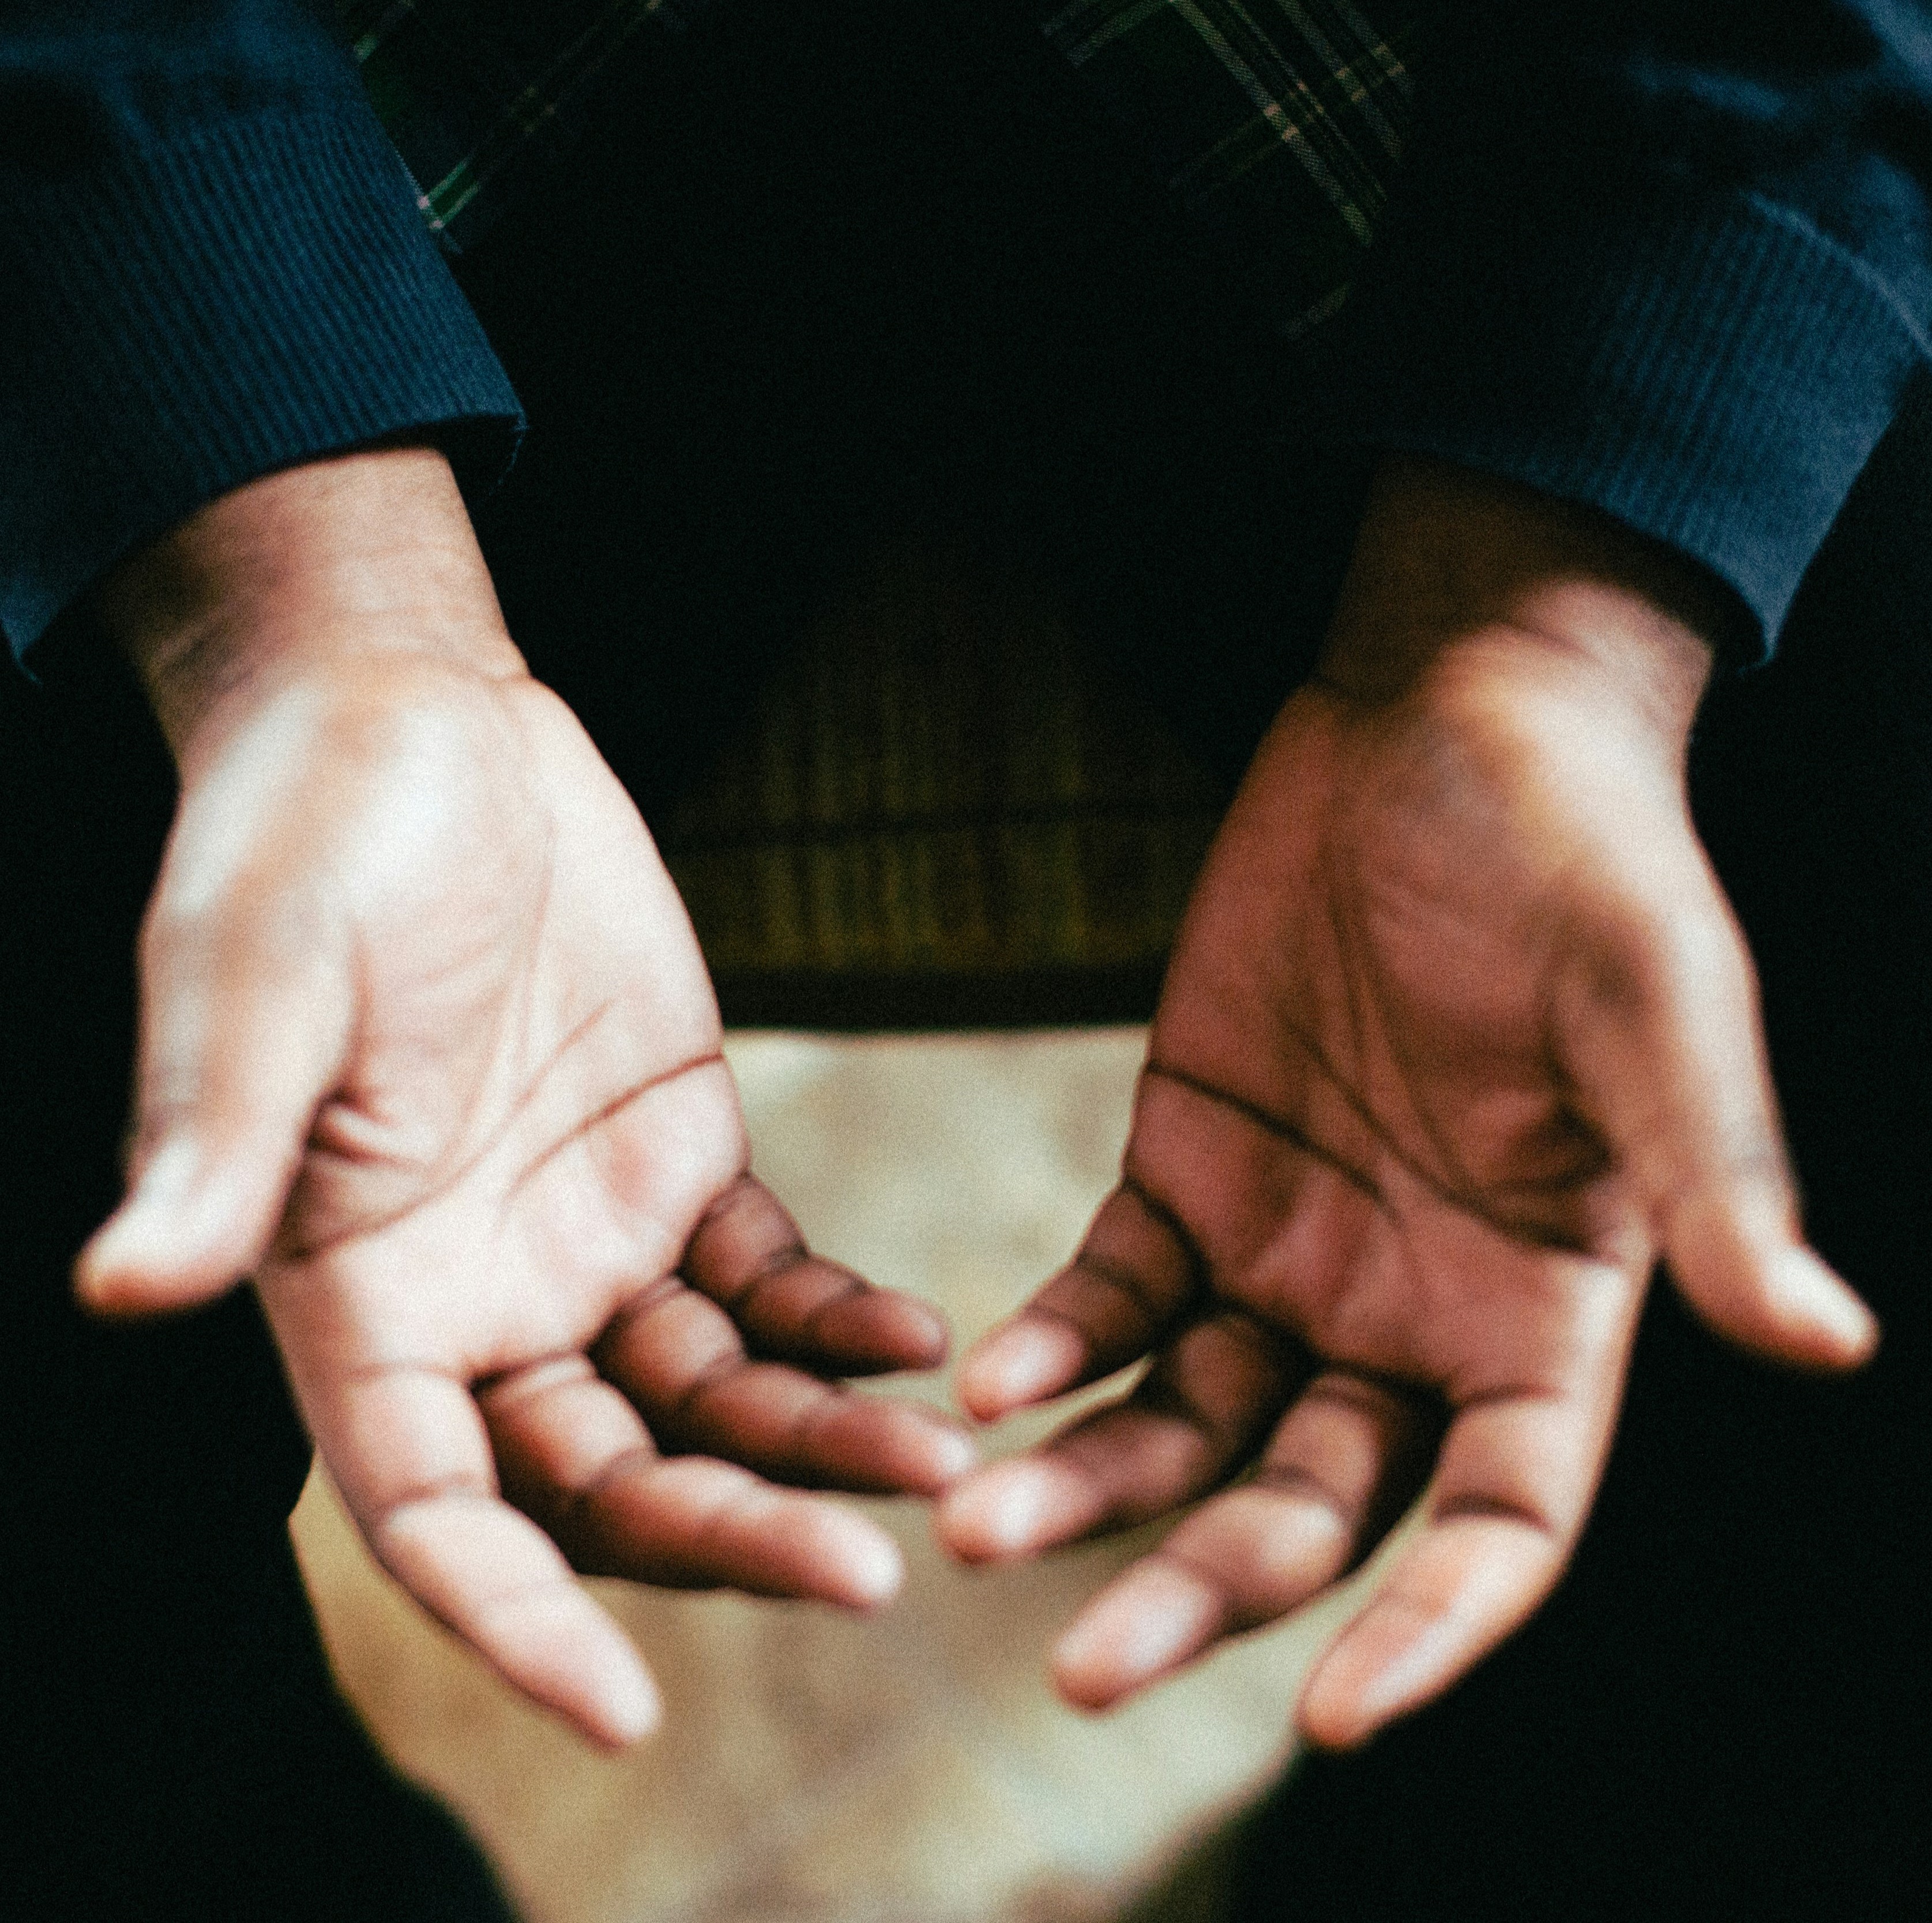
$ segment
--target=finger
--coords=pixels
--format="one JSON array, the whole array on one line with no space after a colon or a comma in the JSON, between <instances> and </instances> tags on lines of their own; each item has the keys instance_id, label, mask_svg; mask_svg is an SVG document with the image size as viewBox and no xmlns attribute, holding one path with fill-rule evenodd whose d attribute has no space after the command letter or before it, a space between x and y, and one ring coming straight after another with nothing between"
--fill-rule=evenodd
<instances>
[{"instance_id":1,"label":"finger","mask_svg":"<svg viewBox=\"0 0 1932 1923\"><path fill-rule=\"evenodd\" d=\"M1742 938L1720 898L1705 911L1648 924L1604 946L1612 958L1574 972L1558 1008L1565 1064L1646 1206L1654 1240L1680 1292L1714 1330L1742 1346L1794 1364L1851 1367L1869 1357L1878 1340L1876 1321L1856 1294L1805 1246L1762 1039L1754 974Z\"/></svg>"},{"instance_id":2,"label":"finger","mask_svg":"<svg viewBox=\"0 0 1932 1923\"><path fill-rule=\"evenodd\" d=\"M524 1369L488 1386L478 1396L508 1496L556 1539L582 1571L680 1588L734 1587L762 1595L820 1599L851 1608L870 1609L891 1598L903 1578L902 1562L892 1540L871 1522L822 1501L787 1494L728 1464L697 1458L662 1460L632 1406L580 1357Z\"/></svg>"},{"instance_id":3,"label":"finger","mask_svg":"<svg viewBox=\"0 0 1932 1923\"><path fill-rule=\"evenodd\" d=\"M1554 1587L1577 1538L1602 1464L1621 1382L1613 1368L1588 1402L1568 1396L1529 1392L1499 1396L1459 1412L1444 1436L1420 1527L1366 1607L1329 1646L1304 1686L1298 1720L1311 1742L1334 1749L1354 1747L1385 1724L1439 1696L1526 1619Z\"/></svg>"},{"instance_id":4,"label":"finger","mask_svg":"<svg viewBox=\"0 0 1932 1923\"><path fill-rule=\"evenodd\" d=\"M975 1417L986 1422L1105 1376L1141 1357L1177 1318L1200 1287L1198 1268L1180 1225L1137 1187L1123 1185L1102 1204L1075 1260L1045 1284L1024 1309L981 1339L964 1359L957 1387L962 1404Z\"/></svg>"},{"instance_id":5,"label":"finger","mask_svg":"<svg viewBox=\"0 0 1932 1923\"><path fill-rule=\"evenodd\" d=\"M368 1538L382 1564L436 1617L474 1648L513 1688L570 1721L592 1740L619 1748L650 1732L662 1719L660 1700L646 1670L618 1625L582 1588L555 1545L538 1528L505 1503L478 1493L452 1491L394 1508L376 1520Z\"/></svg>"},{"instance_id":6,"label":"finger","mask_svg":"<svg viewBox=\"0 0 1932 1923\"><path fill-rule=\"evenodd\" d=\"M763 1185L747 1173L730 1186L711 1207L692 1239L681 1268L688 1281L728 1311L748 1343L760 1354L826 1373L854 1375L937 1367L945 1358L949 1336L944 1320L932 1306L909 1296L875 1288L848 1270L812 1256L794 1219Z\"/></svg>"},{"instance_id":7,"label":"finger","mask_svg":"<svg viewBox=\"0 0 1932 1923\"><path fill-rule=\"evenodd\" d=\"M658 1696L643 1664L620 1629L581 1588L551 1538L498 1497L488 1438L476 1405L464 1384L429 1369L404 1366L375 1372L303 1396L321 1453L348 1508L382 1566L428 1610L470 1644L516 1689L568 1720L594 1741L616 1748L646 1734L660 1719Z\"/></svg>"},{"instance_id":8,"label":"finger","mask_svg":"<svg viewBox=\"0 0 1932 1923\"><path fill-rule=\"evenodd\" d=\"M925 1406L853 1393L784 1364L752 1361L730 1318L714 1303L672 1277L652 1286L613 1324L596 1346L594 1358L601 1372L633 1401L664 1450L719 1456L794 1486L836 1488L860 1492L936 1494L971 1465L974 1447L955 1423Z\"/></svg>"},{"instance_id":9,"label":"finger","mask_svg":"<svg viewBox=\"0 0 1932 1923\"><path fill-rule=\"evenodd\" d=\"M1435 1426L1414 1400L1356 1377L1330 1372L1311 1384L1277 1430L1252 1479L1208 1502L1178 1526L1160 1549L1130 1568L1087 1606L1056 1645L1052 1668L1060 1694L1079 1708L1104 1709L1192 1660L1223 1639L1277 1620L1347 1572L1381 1537L1420 1487Z\"/></svg>"},{"instance_id":10,"label":"finger","mask_svg":"<svg viewBox=\"0 0 1932 1923\"><path fill-rule=\"evenodd\" d=\"M965 1479L942 1501L936 1520L940 1540L951 1554L972 1564L1014 1559L1103 1530L1132 1526L1161 1514L1214 1486L1249 1456L1305 1372L1299 1357L1276 1335L1239 1311L1226 1310L1192 1324L1172 1344L1132 1396L1081 1420L1036 1450L986 1468Z\"/></svg>"},{"instance_id":11,"label":"finger","mask_svg":"<svg viewBox=\"0 0 1932 1923\"><path fill-rule=\"evenodd\" d=\"M208 912L181 913L170 907L164 890L142 932L141 1002L130 1188L124 1202L82 1252L76 1276L82 1298L104 1312L135 1313L184 1307L216 1296L256 1267L274 1236L316 1109L340 1072L352 1014L347 970L337 965L340 944L286 909L231 898Z\"/></svg>"}]
</instances>

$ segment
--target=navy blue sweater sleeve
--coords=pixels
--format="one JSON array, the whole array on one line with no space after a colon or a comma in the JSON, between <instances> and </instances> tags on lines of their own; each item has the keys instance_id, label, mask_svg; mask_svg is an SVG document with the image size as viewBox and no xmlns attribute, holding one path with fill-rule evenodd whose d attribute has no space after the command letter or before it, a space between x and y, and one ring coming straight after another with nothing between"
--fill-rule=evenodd
<instances>
[{"instance_id":1,"label":"navy blue sweater sleeve","mask_svg":"<svg viewBox=\"0 0 1932 1923\"><path fill-rule=\"evenodd\" d=\"M364 101L352 66L299 0L0 0L0 627L17 655L115 561L212 498L260 474L395 434L421 430L445 444L467 488L486 486L508 460L520 422L514 394L421 223L411 184Z\"/></svg>"},{"instance_id":2,"label":"navy blue sweater sleeve","mask_svg":"<svg viewBox=\"0 0 1932 1923\"><path fill-rule=\"evenodd\" d=\"M1468 0L1443 7L1420 82L1418 124L1388 218L1335 343L1349 440L1436 455L1596 506L1700 560L1735 590L1771 646L1805 568L1896 409L1932 330L1932 8L1899 0Z\"/></svg>"}]
</instances>

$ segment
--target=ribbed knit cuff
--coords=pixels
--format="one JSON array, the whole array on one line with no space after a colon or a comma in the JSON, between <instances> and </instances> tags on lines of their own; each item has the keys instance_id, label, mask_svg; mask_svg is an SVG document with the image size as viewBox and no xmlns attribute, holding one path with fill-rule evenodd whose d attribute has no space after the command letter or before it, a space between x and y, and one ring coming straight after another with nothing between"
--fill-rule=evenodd
<instances>
[{"instance_id":1,"label":"ribbed knit cuff","mask_svg":"<svg viewBox=\"0 0 1932 1923\"><path fill-rule=\"evenodd\" d=\"M79 171L0 170L0 627L17 656L116 561L218 496L266 472L412 430L446 446L467 493L487 489L509 463L522 423L515 394L418 217L408 176L361 104L224 121L151 145L121 142Z\"/></svg>"},{"instance_id":2,"label":"ribbed knit cuff","mask_svg":"<svg viewBox=\"0 0 1932 1923\"><path fill-rule=\"evenodd\" d=\"M1473 161L1432 164L1384 237L1337 342L1336 412L1323 422L1327 437L1439 457L1594 507L1699 560L1733 589L1759 624L1762 652L1769 652L1805 570L1895 410L1924 344L1882 280L1799 215L1746 194L1708 190L1655 176L1586 190L1546 169L1542 179Z\"/></svg>"}]
</instances>

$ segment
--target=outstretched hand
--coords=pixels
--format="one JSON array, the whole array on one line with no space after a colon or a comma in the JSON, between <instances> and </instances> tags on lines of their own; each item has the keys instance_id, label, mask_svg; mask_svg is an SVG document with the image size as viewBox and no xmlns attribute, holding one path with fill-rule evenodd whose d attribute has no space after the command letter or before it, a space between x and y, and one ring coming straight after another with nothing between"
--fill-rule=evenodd
<instances>
[{"instance_id":1,"label":"outstretched hand","mask_svg":"<svg viewBox=\"0 0 1932 1923\"><path fill-rule=\"evenodd\" d=\"M1502 486L1406 463L1384 475L1318 676L1288 703L1259 752L1207 862L1172 958L1138 1092L1122 1178L1072 1262L966 1359L962 1397L986 1420L1148 1360L1132 1393L1029 1454L968 1477L941 1502L942 1540L967 1561L1011 1559L1210 1498L1086 1607L1055 1652L1062 1693L1090 1708L1114 1703L1233 1634L1282 1616L1343 1576L1424 1491L1420 1525L1371 1600L1317 1660L1298 1712L1310 1739L1345 1747L1442 1692L1530 1614L1556 1582L1582 1528L1611 1438L1641 1299L1659 1260L1695 1311L1728 1340L1800 1366L1853 1366L1876 1340L1869 1312L1804 1244L1767 1068L1749 955L1690 823L1684 747L1709 666L1694 583L1631 536Z\"/></svg>"},{"instance_id":2,"label":"outstretched hand","mask_svg":"<svg viewBox=\"0 0 1932 1923\"><path fill-rule=\"evenodd\" d=\"M208 508L111 585L103 605L140 662L182 773L181 806L142 940L140 1049L130 1196L82 1257L82 1296L101 1310L134 1313L188 1306L252 1276L320 1455L376 1557L518 1688L607 1743L640 1735L657 1715L652 1685L631 1646L569 1570L872 1606L898 1587L897 1548L868 1520L777 1484L932 1494L971 1459L965 1436L922 1408L845 1394L834 1377L936 1364L946 1346L938 1316L809 1256L791 1219L754 1178L710 986L687 920L641 820L568 710L529 678L506 634L448 471L432 453L398 450L274 476Z\"/></svg>"}]
</instances>

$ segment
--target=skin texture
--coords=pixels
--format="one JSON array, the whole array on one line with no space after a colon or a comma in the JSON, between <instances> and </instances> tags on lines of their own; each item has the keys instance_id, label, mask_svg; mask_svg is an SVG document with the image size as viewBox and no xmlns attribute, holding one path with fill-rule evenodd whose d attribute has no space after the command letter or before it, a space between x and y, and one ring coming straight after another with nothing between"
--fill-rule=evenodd
<instances>
[{"instance_id":1,"label":"skin texture","mask_svg":"<svg viewBox=\"0 0 1932 1923\"><path fill-rule=\"evenodd\" d=\"M1535 1608L1571 1552L1601 1471L1641 1297L1658 1262L1719 1334L1800 1366L1852 1366L1876 1340L1869 1312L1803 1245L1760 1035L1750 962L1688 820L1684 750L1724 610L1700 579L1605 522L1454 471L1391 462L1370 510L1320 674L1285 708L1256 758L1198 884L1159 1010L1123 1176L1074 1262L965 1362L962 1399L986 1420L1144 1360L1127 1397L1033 1454L966 1477L968 1439L928 1412L842 1393L839 1376L938 1362L945 1334L933 1312L809 1257L790 1219L752 1177L710 990L686 918L640 821L570 715L524 671L441 459L401 448L273 476L211 506L106 583L98 605L141 669L182 775L181 809L142 940L142 1020L129 1198L81 1258L82 1300L112 1314L184 1308L253 1277L321 1454L379 1558L515 1684L605 1743L640 1734L657 1712L644 1668L570 1569L873 1606L900 1580L890 1539L797 1485L939 1495L941 1538L965 1560L1010 1559L1207 1499L1076 1620L1055 1658L1069 1699L1097 1708L1314 1596L1360 1560L1419 1490L1424 1524L1374 1600L1315 1667L1299 1714L1313 1741L1346 1746L1441 1691Z\"/></svg>"},{"instance_id":2,"label":"skin texture","mask_svg":"<svg viewBox=\"0 0 1932 1923\"><path fill-rule=\"evenodd\" d=\"M988 1421L1142 1362L1130 1392L1028 1454L979 1470L941 1498L940 1536L964 1561L1015 1559L1199 1502L1162 1544L1088 1604L1057 1647L1053 1671L1070 1702L1099 1709L1315 1597L1359 1562L1420 1492L1422 1522L1375 1595L1314 1665L1297 1714L1310 1741L1346 1748L1441 1693L1528 1616L1557 1582L1586 1520L1616 1420L1638 1311L1657 1264L1719 1335L1791 1365L1838 1370L1864 1360L1877 1339L1869 1311L1804 1246L1764 1053L1751 962L1691 826L1684 790L1685 747L1725 608L1690 572L1601 519L1453 470L1391 461L1382 475L1320 671L1274 722L1213 848L1175 949L1141 1082L1121 1179L1073 1261L964 1360L961 1396Z\"/></svg>"},{"instance_id":3,"label":"skin texture","mask_svg":"<svg viewBox=\"0 0 1932 1923\"><path fill-rule=\"evenodd\" d=\"M871 1522L798 1487L934 1494L971 1460L964 1433L924 1409L847 1393L838 1377L938 1364L946 1339L935 1312L810 1256L792 1220L753 1177L712 994L686 917L640 819L568 711L524 671L441 457L398 448L276 475L218 501L119 572L98 602L142 673L182 773L180 808L140 942L141 1028L128 1198L80 1258L81 1298L101 1312L136 1315L190 1306L252 1277L319 1451L376 1557L401 1584L519 1688L602 1743L622 1744L656 1722L656 1691L634 1650L571 1570L876 1606L902 1580L896 1546Z\"/></svg>"}]
</instances>

